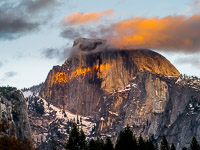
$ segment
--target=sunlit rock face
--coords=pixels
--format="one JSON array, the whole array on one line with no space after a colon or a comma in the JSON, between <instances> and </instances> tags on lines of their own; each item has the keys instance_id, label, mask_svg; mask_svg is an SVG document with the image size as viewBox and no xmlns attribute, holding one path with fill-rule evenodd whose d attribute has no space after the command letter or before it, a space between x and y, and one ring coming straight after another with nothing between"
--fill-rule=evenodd
<instances>
[{"instance_id":1,"label":"sunlit rock face","mask_svg":"<svg viewBox=\"0 0 200 150\"><path fill-rule=\"evenodd\" d=\"M76 52L76 54L67 59L62 66L55 66L49 73L43 87L41 91L41 96L48 101L59 107L81 115L88 115L92 116L100 100L103 95L107 95L111 93L125 89L130 80L137 76L138 73L143 72L149 72L153 74L157 74L165 76L172 76L177 77L181 75L174 66L165 58L159 54L150 50L144 49L136 50L132 50L112 49L107 46L105 40L100 40L78 39L74 42L74 46L73 48ZM155 107L161 107L153 111L158 112L156 111L162 112L164 108L167 98L167 85L164 83L160 83L160 81L155 81L155 83L149 83L146 88L147 88L147 99L152 99L153 95L152 96L151 90L157 90L158 87L164 90L162 91L158 91L155 94L160 96L161 98L154 103ZM162 102L159 101L162 99Z\"/></svg>"}]
</instances>

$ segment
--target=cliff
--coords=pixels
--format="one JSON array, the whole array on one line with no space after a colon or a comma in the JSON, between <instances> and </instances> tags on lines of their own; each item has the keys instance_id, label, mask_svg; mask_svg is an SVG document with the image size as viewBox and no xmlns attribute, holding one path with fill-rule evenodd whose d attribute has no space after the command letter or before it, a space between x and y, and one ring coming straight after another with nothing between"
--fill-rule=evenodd
<instances>
[{"instance_id":1,"label":"cliff","mask_svg":"<svg viewBox=\"0 0 200 150\"><path fill-rule=\"evenodd\" d=\"M198 140L200 140L199 136L199 115L200 109L199 105L200 101L200 79L187 79L179 77L167 77L155 74L152 74L148 72L140 73L133 80L129 82L124 90L117 91L101 98L100 102L97 107L95 117L97 121L96 134L103 136L108 135L111 137L115 137L120 131L124 127L128 124L131 126L133 131L136 136L142 135L143 137L150 138L155 141L160 142L162 136L166 136L170 144L174 143L177 149L182 149L183 146L189 147L190 142L193 136L197 137Z\"/></svg>"},{"instance_id":2,"label":"cliff","mask_svg":"<svg viewBox=\"0 0 200 150\"><path fill-rule=\"evenodd\" d=\"M74 42L74 50L80 49L79 50L78 54L66 60L66 62L61 66L55 66L49 73L41 91L40 95L49 102L61 108L71 111L72 113L84 115L92 115L94 111L101 96L111 93L116 90L123 90L131 79L135 77L139 72L143 72L147 71L154 74L158 74L166 76L180 76L180 74L174 66L165 58L159 54L150 50L127 50L111 49L104 46L104 41L96 40L90 41L86 39L80 39Z\"/></svg>"},{"instance_id":3,"label":"cliff","mask_svg":"<svg viewBox=\"0 0 200 150\"><path fill-rule=\"evenodd\" d=\"M25 139L31 139L31 131L29 122L28 115L26 100L21 92L15 88L9 87L0 87L0 137L14 137L22 141Z\"/></svg>"},{"instance_id":4,"label":"cliff","mask_svg":"<svg viewBox=\"0 0 200 150\"><path fill-rule=\"evenodd\" d=\"M66 60L62 66L55 66L49 73L40 92L41 97L51 104L57 107L64 111L68 111L73 114L80 115L87 117L95 124L92 131L86 136L91 137L101 136L102 137L109 136L114 140L123 127L129 124L136 136L141 135L146 138L150 138L156 142L160 142L162 136L165 135L170 143L174 143L178 150L184 146L188 146L193 136L200 140L199 119L200 105L200 79L196 78L186 78L182 77L175 67L165 58L159 54L153 51L144 49L132 50L113 49L106 45L106 41L102 40L98 40L78 39L74 44L72 56Z\"/></svg>"}]
</instances>

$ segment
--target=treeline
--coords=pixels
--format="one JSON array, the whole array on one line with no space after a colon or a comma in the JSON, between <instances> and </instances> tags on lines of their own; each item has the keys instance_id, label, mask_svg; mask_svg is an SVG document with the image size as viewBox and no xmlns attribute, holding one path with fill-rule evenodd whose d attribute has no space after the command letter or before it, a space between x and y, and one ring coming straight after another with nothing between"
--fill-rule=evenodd
<instances>
[{"instance_id":1,"label":"treeline","mask_svg":"<svg viewBox=\"0 0 200 150\"><path fill-rule=\"evenodd\" d=\"M182 79L183 78L190 79L194 79L199 80L200 78L196 76L189 75L185 74L181 74Z\"/></svg>"},{"instance_id":2,"label":"treeline","mask_svg":"<svg viewBox=\"0 0 200 150\"><path fill-rule=\"evenodd\" d=\"M128 125L122 130L117 138L116 144L114 145L109 137L108 136L104 142L101 138L91 139L87 142L86 137L82 129L78 129L77 125L75 124L74 124L71 130L71 132L68 140L66 146L65 145L66 150L176 150L174 144L169 145L167 140L165 136L162 137L162 140L159 146L151 140L146 140L141 137L137 138L133 135L133 133ZM190 148L183 147L183 150L200 150L200 146L194 136L189 147Z\"/></svg>"},{"instance_id":3,"label":"treeline","mask_svg":"<svg viewBox=\"0 0 200 150\"><path fill-rule=\"evenodd\" d=\"M169 145L167 140L165 136L162 137L162 140L159 146L151 141L152 140L146 140L141 137L137 138L134 136L129 126L126 127L122 130L117 138L116 144L114 145L109 137L108 136L104 142L101 138L99 138L87 140L83 130L79 129L78 128L76 124L74 124L71 130L69 138L66 143L65 148L67 150L176 150L174 144ZM1 137L0 140L0 150L36 150L33 146L31 140L26 139L22 141L19 141L18 139L11 137ZM200 146L195 137L194 136L188 148L184 147L183 146L182 150L200 150ZM57 150L57 148L53 146L53 150Z\"/></svg>"}]
</instances>

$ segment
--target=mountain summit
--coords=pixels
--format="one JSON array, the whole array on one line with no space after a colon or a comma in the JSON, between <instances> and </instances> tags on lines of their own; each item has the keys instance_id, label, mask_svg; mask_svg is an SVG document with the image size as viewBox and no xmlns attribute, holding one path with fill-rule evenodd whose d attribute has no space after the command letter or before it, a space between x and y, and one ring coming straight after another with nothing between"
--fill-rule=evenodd
<instances>
[{"instance_id":1,"label":"mountain summit","mask_svg":"<svg viewBox=\"0 0 200 150\"><path fill-rule=\"evenodd\" d=\"M96 107L100 97L105 94L114 92L115 91L123 90L128 85L129 81L136 77L139 72L148 72L165 76L172 76L177 77L181 75L177 70L166 58L159 54L153 51L145 49L135 50L107 49L106 46L102 46L107 42L104 40L92 40L80 38L74 42L74 46L78 48L82 51L92 51L99 48L99 52L93 53L81 54L71 57L61 66L55 66L50 72L47 78L41 91L41 96L45 99L60 107L82 115L92 115Z\"/></svg>"},{"instance_id":2,"label":"mountain summit","mask_svg":"<svg viewBox=\"0 0 200 150\"><path fill-rule=\"evenodd\" d=\"M88 118L92 122L93 126L91 132L87 132L87 137L94 137L99 136L103 137L107 136L112 137L115 141L116 136L128 123L136 136L142 136L146 138L150 137L159 143L162 136L166 136L170 144L173 142L178 150L187 145L191 141L192 137L200 134L198 118L200 113L199 105L200 97L200 80L197 78L188 78L182 77L175 67L163 56L151 50L145 49L139 49L127 50L110 48L107 44L105 40L99 40L79 39L74 42L73 50L77 52L67 59L62 66L55 66L50 71L44 83L40 92L40 96L50 105L54 106L64 112Z\"/></svg>"}]
</instances>

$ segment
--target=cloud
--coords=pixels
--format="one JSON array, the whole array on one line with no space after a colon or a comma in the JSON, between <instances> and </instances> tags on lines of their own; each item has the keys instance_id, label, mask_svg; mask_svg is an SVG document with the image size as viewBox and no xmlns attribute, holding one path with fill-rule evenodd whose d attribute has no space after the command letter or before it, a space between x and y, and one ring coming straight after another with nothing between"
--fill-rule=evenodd
<instances>
[{"instance_id":1,"label":"cloud","mask_svg":"<svg viewBox=\"0 0 200 150\"><path fill-rule=\"evenodd\" d=\"M98 29L101 29L101 27L88 27L82 26L78 28L74 27L74 28L72 27L68 27L63 30L60 34L61 37L66 38L73 41L78 38L82 37L91 38L98 38L103 36L104 35L102 31L102 34L101 31Z\"/></svg>"},{"instance_id":2,"label":"cloud","mask_svg":"<svg viewBox=\"0 0 200 150\"><path fill-rule=\"evenodd\" d=\"M58 57L60 57L61 53L61 51L57 49L49 48L44 50L41 52L41 55L46 58L51 59Z\"/></svg>"},{"instance_id":3,"label":"cloud","mask_svg":"<svg viewBox=\"0 0 200 150\"><path fill-rule=\"evenodd\" d=\"M38 10L43 10L45 8L54 6L58 4L58 1L56 0L27 0L29 1L25 0L22 0L21 5L21 6L25 7L28 11L33 12L40 11Z\"/></svg>"},{"instance_id":4,"label":"cloud","mask_svg":"<svg viewBox=\"0 0 200 150\"><path fill-rule=\"evenodd\" d=\"M20 37L29 33L31 33L37 31L41 25L45 25L48 20L50 15L53 11L52 10L54 9L49 9L50 6L55 6L54 4L58 1L56 0L27 0L12 1L10 0L4 0L0 2L0 40L12 40ZM47 10L51 10L51 12L49 11ZM45 12L44 10L45 7Z\"/></svg>"},{"instance_id":5,"label":"cloud","mask_svg":"<svg viewBox=\"0 0 200 150\"><path fill-rule=\"evenodd\" d=\"M83 13L79 13L81 12L70 14L69 16L65 16L63 20L62 21L63 24L66 25L72 25L83 24L85 23L98 21L101 17L106 15L107 16L112 16L114 12L112 11L114 10L104 10L106 11L99 12Z\"/></svg>"},{"instance_id":6,"label":"cloud","mask_svg":"<svg viewBox=\"0 0 200 150\"><path fill-rule=\"evenodd\" d=\"M116 48L131 49L146 48L159 50L164 51L172 51L188 53L194 53L200 51L200 41L199 43L200 35L200 15L194 15L190 17L182 16L169 16L162 18L155 17L153 18L141 18L143 17L134 18L123 21L117 22L110 25L106 24L98 26L82 26L71 28L73 27L67 27L62 31L60 35L65 38L72 40L74 40L79 37L94 38L100 38L108 40L109 45Z\"/></svg>"},{"instance_id":7,"label":"cloud","mask_svg":"<svg viewBox=\"0 0 200 150\"><path fill-rule=\"evenodd\" d=\"M199 55L195 55L194 57L194 55L192 56L182 57L175 60L175 63L182 65L187 64L191 64L189 65L194 66L198 68L199 70L200 68L200 56L199 58L200 52Z\"/></svg>"},{"instance_id":8,"label":"cloud","mask_svg":"<svg viewBox=\"0 0 200 150\"><path fill-rule=\"evenodd\" d=\"M13 77L17 75L17 72L11 71L9 72L4 73L5 78L9 78Z\"/></svg>"},{"instance_id":9,"label":"cloud","mask_svg":"<svg viewBox=\"0 0 200 150\"><path fill-rule=\"evenodd\" d=\"M36 22L34 22L26 21L25 18L17 17L8 15L4 16L2 16L4 15L0 16L0 39L15 39L29 32L34 31L38 28L40 24Z\"/></svg>"},{"instance_id":10,"label":"cloud","mask_svg":"<svg viewBox=\"0 0 200 150\"><path fill-rule=\"evenodd\" d=\"M66 38L72 40L76 39L77 38L82 36L81 31L80 33L79 29L71 28L67 28L63 30L60 34L61 37Z\"/></svg>"},{"instance_id":11,"label":"cloud","mask_svg":"<svg viewBox=\"0 0 200 150\"><path fill-rule=\"evenodd\" d=\"M108 34L106 38L112 46L120 48L132 49L141 48L148 48L161 50L166 51L179 51L187 53L191 53L200 51L200 41L199 43L200 35L200 15L194 15L190 17L180 16L170 16L162 18L135 18L124 21L119 22L111 25L110 30L105 30ZM105 32L103 29L101 32Z\"/></svg>"},{"instance_id":12,"label":"cloud","mask_svg":"<svg viewBox=\"0 0 200 150\"><path fill-rule=\"evenodd\" d=\"M3 67L3 64L0 60L0 68Z\"/></svg>"},{"instance_id":13,"label":"cloud","mask_svg":"<svg viewBox=\"0 0 200 150\"><path fill-rule=\"evenodd\" d=\"M48 48L41 51L41 55L43 58L52 59L56 59L59 61L57 62L62 62L66 60L69 56L72 48L67 47L63 46L62 48Z\"/></svg>"},{"instance_id":14,"label":"cloud","mask_svg":"<svg viewBox=\"0 0 200 150\"><path fill-rule=\"evenodd\" d=\"M200 0L190 0L190 2L189 0L190 4L186 9L185 14L191 14L200 13Z\"/></svg>"}]
</instances>

